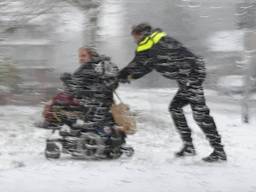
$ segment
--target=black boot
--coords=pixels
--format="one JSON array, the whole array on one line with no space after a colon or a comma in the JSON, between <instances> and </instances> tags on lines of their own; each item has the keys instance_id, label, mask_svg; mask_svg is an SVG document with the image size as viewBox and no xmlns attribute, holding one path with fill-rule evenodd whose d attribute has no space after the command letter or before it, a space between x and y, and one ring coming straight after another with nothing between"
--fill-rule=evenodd
<instances>
[{"instance_id":1,"label":"black boot","mask_svg":"<svg viewBox=\"0 0 256 192\"><path fill-rule=\"evenodd\" d=\"M178 157L192 156L196 155L196 152L194 147L192 143L188 143L190 144L184 144L183 148L178 152L175 153L175 156Z\"/></svg>"},{"instance_id":2,"label":"black boot","mask_svg":"<svg viewBox=\"0 0 256 192\"><path fill-rule=\"evenodd\" d=\"M214 150L209 156L202 159L203 161L208 162L216 162L227 161L227 156L223 148L219 149L214 149Z\"/></svg>"}]
</instances>

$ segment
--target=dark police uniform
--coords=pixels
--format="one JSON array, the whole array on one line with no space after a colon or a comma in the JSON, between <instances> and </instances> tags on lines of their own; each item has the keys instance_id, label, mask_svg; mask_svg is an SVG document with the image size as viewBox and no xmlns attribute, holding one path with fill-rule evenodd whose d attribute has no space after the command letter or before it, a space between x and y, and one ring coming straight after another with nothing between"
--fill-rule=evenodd
<instances>
[{"instance_id":1,"label":"dark police uniform","mask_svg":"<svg viewBox=\"0 0 256 192\"><path fill-rule=\"evenodd\" d=\"M164 77L177 80L179 88L169 107L169 110L172 116L174 122L185 144L192 143L191 130L188 125L182 108L190 103L193 113L194 119L203 131L214 149L223 151L223 147L221 143L221 138L217 131L215 123L206 104L202 84L206 75L204 61L199 57L195 55L176 40L170 37L164 32L159 29L157 29L149 35L144 37L143 40L138 43L134 59L123 69L119 72L119 78L124 81L128 79L138 79L149 73L153 70L155 70L163 75Z\"/></svg>"}]
</instances>

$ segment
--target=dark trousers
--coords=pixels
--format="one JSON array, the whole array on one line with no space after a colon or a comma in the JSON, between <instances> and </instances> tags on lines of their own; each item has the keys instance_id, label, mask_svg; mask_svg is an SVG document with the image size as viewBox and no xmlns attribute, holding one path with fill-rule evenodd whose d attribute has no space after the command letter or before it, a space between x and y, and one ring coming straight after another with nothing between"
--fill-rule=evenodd
<instances>
[{"instance_id":1,"label":"dark trousers","mask_svg":"<svg viewBox=\"0 0 256 192\"><path fill-rule=\"evenodd\" d=\"M84 97L83 99L84 101L83 108L84 106L84 115L83 120L86 122L91 122L93 127L98 128L103 128L104 126L108 126L112 127L115 124L113 118L112 113L110 112L112 104L113 104L113 97L112 93L108 94L104 93L101 93L97 95L96 94L89 98Z\"/></svg>"},{"instance_id":2,"label":"dark trousers","mask_svg":"<svg viewBox=\"0 0 256 192\"><path fill-rule=\"evenodd\" d=\"M178 90L175 96L170 105L169 109L171 113L174 123L184 143L192 143L191 130L188 125L182 108L187 105L190 105L192 109L194 119L198 125L202 130L205 134L211 145L214 149L224 148L221 143L221 138L218 132L213 118L210 114L210 110L206 104L204 94L203 88L201 84L188 87L184 85L180 85Z\"/></svg>"}]
</instances>

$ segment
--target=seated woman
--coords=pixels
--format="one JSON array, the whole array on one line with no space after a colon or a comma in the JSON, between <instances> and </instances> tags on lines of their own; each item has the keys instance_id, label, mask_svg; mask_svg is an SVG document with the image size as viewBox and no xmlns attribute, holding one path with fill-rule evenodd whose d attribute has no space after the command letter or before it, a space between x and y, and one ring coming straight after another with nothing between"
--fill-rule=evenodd
<instances>
[{"instance_id":1,"label":"seated woman","mask_svg":"<svg viewBox=\"0 0 256 192\"><path fill-rule=\"evenodd\" d=\"M67 91L73 95L77 100L78 98L83 109L83 115L82 119L86 125L86 129L90 127L99 131L106 132L110 131L115 124L112 115L111 111L111 107L113 103L113 93L118 85L118 81L117 77L118 69L110 60L110 58L99 54L92 48L83 47L79 49L79 60L80 66L73 74L65 73L60 77L63 82Z\"/></svg>"},{"instance_id":2,"label":"seated woman","mask_svg":"<svg viewBox=\"0 0 256 192\"><path fill-rule=\"evenodd\" d=\"M126 131L125 126L116 126L121 124L119 120L115 122L112 113L112 111L119 114L118 118L122 119L119 105L112 106L114 102L113 93L118 85L118 81L117 77L118 69L110 60L110 58L98 54L94 49L83 47L79 49L79 61L81 65L73 74L65 73L61 76L64 86L64 92L57 94L45 108L44 116L49 125L57 126L60 130L59 133L62 138L61 140L54 138L47 139L47 143L45 153L47 158L59 158L60 154L60 149L56 143L57 142L62 142L62 149L76 157L89 158L107 157L108 158L118 158L123 152L133 154L133 149L124 145L125 143ZM74 137L79 139L74 142Z\"/></svg>"}]
</instances>

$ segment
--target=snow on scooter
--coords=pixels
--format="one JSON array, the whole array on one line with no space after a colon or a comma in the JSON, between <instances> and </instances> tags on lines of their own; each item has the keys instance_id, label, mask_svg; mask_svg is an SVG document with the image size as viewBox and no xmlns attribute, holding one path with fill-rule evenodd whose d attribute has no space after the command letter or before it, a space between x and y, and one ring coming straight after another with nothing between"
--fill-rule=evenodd
<instances>
[{"instance_id":1,"label":"snow on scooter","mask_svg":"<svg viewBox=\"0 0 256 192\"><path fill-rule=\"evenodd\" d=\"M111 110L116 126L104 126L95 128L93 121L89 122L83 122L82 117L87 109L84 106L91 108L93 104L89 106L81 102L86 102L86 101L75 99L71 94L64 92L60 92L45 105L43 115L44 119L44 123L39 126L43 128L51 129L53 134L46 140L45 157L48 159L59 159L62 153L70 154L72 157L82 159L114 159L118 158L123 154L129 157L134 154L134 148L125 145L126 134L134 134L136 130L136 126L134 117L132 117L128 107L124 103L116 104L114 103ZM58 137L51 137L57 133ZM98 105L96 109L100 109Z\"/></svg>"}]
</instances>

